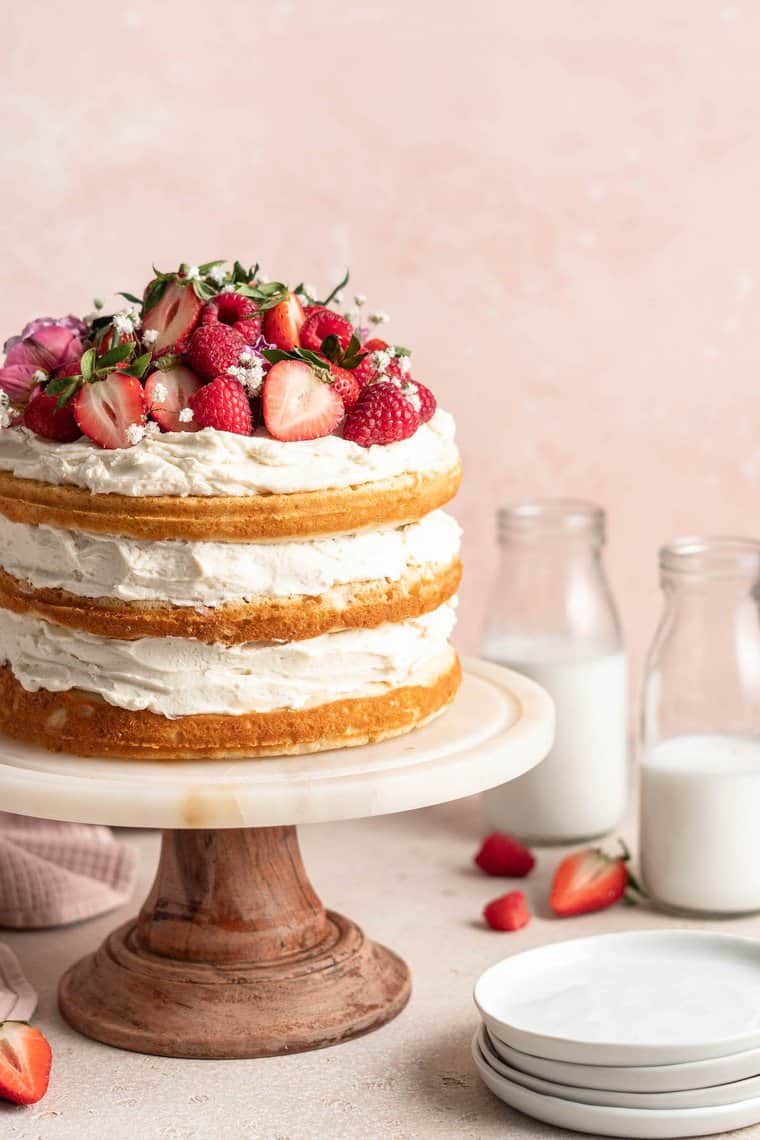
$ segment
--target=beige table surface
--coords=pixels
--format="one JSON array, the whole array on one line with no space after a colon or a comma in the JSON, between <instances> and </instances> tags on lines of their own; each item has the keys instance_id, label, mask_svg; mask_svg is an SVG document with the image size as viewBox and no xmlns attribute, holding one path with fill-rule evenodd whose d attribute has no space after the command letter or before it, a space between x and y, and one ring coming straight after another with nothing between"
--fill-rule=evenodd
<instances>
[{"instance_id":1,"label":"beige table surface","mask_svg":"<svg viewBox=\"0 0 760 1140\"><path fill-rule=\"evenodd\" d=\"M688 925L642 909L619 906L605 913L568 920L552 920L547 913L548 884L561 851L544 849L525 889L537 913L529 927L515 935L489 932L478 919L484 902L508 887L504 881L487 879L470 864L483 828L476 798L456 804L372 820L303 828L301 837L308 870L325 903L358 919L368 933L398 950L412 967L414 988L410 1005L397 1021L368 1037L317 1053L263 1060L212 1062L170 1060L120 1052L78 1036L61 1021L56 1008L56 982L66 966L96 945L106 932L134 911L147 890L155 865L159 838L152 833L122 832L140 852L140 877L133 904L95 921L44 933L0 933L12 945L41 998L36 1021L50 1039L55 1056L50 1091L41 1104L23 1110L0 1106L0 1138L14 1140L327 1140L334 1138L533 1137L573 1136L524 1117L501 1104L478 1082L468 1052L477 1020L470 994L475 977L489 964L510 953L552 941L600 932ZM712 924L717 929L760 934L760 918ZM760 1138L760 1125L740 1134Z\"/></svg>"}]
</instances>

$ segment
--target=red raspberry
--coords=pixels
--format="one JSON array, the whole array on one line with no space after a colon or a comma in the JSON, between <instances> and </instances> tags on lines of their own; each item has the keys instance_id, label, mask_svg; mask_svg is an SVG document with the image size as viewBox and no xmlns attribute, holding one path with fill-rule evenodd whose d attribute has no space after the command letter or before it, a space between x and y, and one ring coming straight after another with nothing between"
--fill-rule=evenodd
<instances>
[{"instance_id":1,"label":"red raspberry","mask_svg":"<svg viewBox=\"0 0 760 1140\"><path fill-rule=\"evenodd\" d=\"M251 435L253 430L253 419L247 395L241 383L232 377L220 376L202 388L190 397L188 404L193 411L195 422L201 426L243 435Z\"/></svg>"},{"instance_id":2,"label":"red raspberry","mask_svg":"<svg viewBox=\"0 0 760 1140\"><path fill-rule=\"evenodd\" d=\"M512 891L488 903L483 911L483 917L490 928L499 931L516 931L527 925L531 918L531 913L527 905L525 895L520 891Z\"/></svg>"},{"instance_id":3,"label":"red raspberry","mask_svg":"<svg viewBox=\"0 0 760 1140\"><path fill-rule=\"evenodd\" d=\"M74 417L71 401L58 410L57 405L57 397L48 395L40 391L34 395L24 411L23 420L25 426L41 437L64 443L78 440L82 433Z\"/></svg>"},{"instance_id":4,"label":"red raspberry","mask_svg":"<svg viewBox=\"0 0 760 1140\"><path fill-rule=\"evenodd\" d=\"M195 329L189 342L187 350L187 358L189 366L195 373L205 379L210 380L225 373L229 367L238 365L241 352L245 350L247 341L234 327L221 323L202 325Z\"/></svg>"},{"instance_id":5,"label":"red raspberry","mask_svg":"<svg viewBox=\"0 0 760 1140\"><path fill-rule=\"evenodd\" d=\"M346 416L343 437L365 447L375 444L387 444L411 437L420 425L420 416L395 384L387 381L371 385L363 390L359 399Z\"/></svg>"},{"instance_id":6,"label":"red raspberry","mask_svg":"<svg viewBox=\"0 0 760 1140\"><path fill-rule=\"evenodd\" d=\"M258 313L256 304L252 299L236 293L221 293L205 304L201 312L200 323L204 325L223 324L233 327L245 338L248 343L253 343L262 332L262 321Z\"/></svg>"},{"instance_id":7,"label":"red raspberry","mask_svg":"<svg viewBox=\"0 0 760 1140\"><path fill-rule=\"evenodd\" d=\"M353 406L357 401L361 393L361 387L354 372L331 363L329 367L334 389L341 398L346 409Z\"/></svg>"},{"instance_id":8,"label":"red raspberry","mask_svg":"<svg viewBox=\"0 0 760 1140\"><path fill-rule=\"evenodd\" d=\"M392 356L383 373L379 369L375 353L388 350L390 346L378 338L374 338L364 345L362 351L368 351L368 355L364 357L355 370L361 386L376 382L385 376L397 379L407 379L401 368L398 356Z\"/></svg>"},{"instance_id":9,"label":"red raspberry","mask_svg":"<svg viewBox=\"0 0 760 1140\"><path fill-rule=\"evenodd\" d=\"M342 349L347 347L353 334L353 328L348 320L332 310L317 306L313 306L306 310L306 318L300 330L300 343L303 347L317 352L321 350L322 343L328 336L333 335L337 337Z\"/></svg>"},{"instance_id":10,"label":"red raspberry","mask_svg":"<svg viewBox=\"0 0 760 1140\"><path fill-rule=\"evenodd\" d=\"M435 396L429 388L415 380L413 384L416 390L420 403L419 415L422 423L428 422L434 414L437 408L437 402Z\"/></svg>"},{"instance_id":11,"label":"red raspberry","mask_svg":"<svg viewBox=\"0 0 760 1140\"><path fill-rule=\"evenodd\" d=\"M535 867L535 857L529 849L510 835L500 832L493 832L485 838L473 861L488 875L507 877L524 877Z\"/></svg>"}]
</instances>

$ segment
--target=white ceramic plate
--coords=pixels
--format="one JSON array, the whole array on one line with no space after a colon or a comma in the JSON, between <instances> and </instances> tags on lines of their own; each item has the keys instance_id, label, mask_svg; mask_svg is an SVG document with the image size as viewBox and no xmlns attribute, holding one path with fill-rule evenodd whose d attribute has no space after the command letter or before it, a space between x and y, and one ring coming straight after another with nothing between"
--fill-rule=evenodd
<instances>
[{"instance_id":1,"label":"white ceramic plate","mask_svg":"<svg viewBox=\"0 0 760 1140\"><path fill-rule=\"evenodd\" d=\"M538 1120L573 1131L624 1138L628 1140L662 1140L715 1134L749 1126L760 1121L760 1097L734 1104L703 1108L652 1110L589 1105L538 1093L504 1078L487 1064L475 1040L473 1044L473 1058L481 1079L494 1094L506 1104Z\"/></svg>"},{"instance_id":2,"label":"white ceramic plate","mask_svg":"<svg viewBox=\"0 0 760 1140\"><path fill-rule=\"evenodd\" d=\"M547 1059L595 1065L638 1066L677 1064L724 1056L760 1046L760 941L723 934L678 930L619 933L556 943L507 958L482 974L475 987L475 1000L489 1031L515 1049Z\"/></svg>"},{"instance_id":3,"label":"white ceramic plate","mask_svg":"<svg viewBox=\"0 0 760 1140\"><path fill-rule=\"evenodd\" d=\"M675 1092L648 1093L605 1091L568 1085L545 1080L525 1073L506 1064L493 1049L485 1029L482 1025L477 1035L477 1041L484 1059L489 1066L508 1080L539 1093L587 1104L626 1108L652 1109L656 1110L707 1107L737 1103L760 1097L760 1075L744 1080L705 1088Z\"/></svg>"},{"instance_id":4,"label":"white ceramic plate","mask_svg":"<svg viewBox=\"0 0 760 1140\"><path fill-rule=\"evenodd\" d=\"M559 1084L601 1090L647 1093L660 1093L700 1089L712 1086L740 1081L760 1075L760 1048L723 1057L682 1064L632 1067L598 1066L575 1064L538 1058L514 1049L490 1033L491 1044L502 1060L521 1072Z\"/></svg>"}]
</instances>

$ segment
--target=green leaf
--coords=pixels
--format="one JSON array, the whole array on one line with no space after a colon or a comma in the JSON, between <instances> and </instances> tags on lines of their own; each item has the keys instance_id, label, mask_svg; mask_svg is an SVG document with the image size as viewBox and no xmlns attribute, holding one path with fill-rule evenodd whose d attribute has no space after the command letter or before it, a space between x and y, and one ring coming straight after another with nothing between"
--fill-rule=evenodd
<instances>
[{"instance_id":1,"label":"green leaf","mask_svg":"<svg viewBox=\"0 0 760 1140\"><path fill-rule=\"evenodd\" d=\"M217 295L218 290L210 286L199 278L192 280L192 285L195 295L202 301L207 301Z\"/></svg>"},{"instance_id":2,"label":"green leaf","mask_svg":"<svg viewBox=\"0 0 760 1140\"><path fill-rule=\"evenodd\" d=\"M133 351L133 346L130 342L129 344L117 345L109 350L95 361L95 372L98 373L109 369L129 358Z\"/></svg>"},{"instance_id":3,"label":"green leaf","mask_svg":"<svg viewBox=\"0 0 760 1140\"><path fill-rule=\"evenodd\" d=\"M92 379L94 365L96 354L94 348L89 348L82 356L80 363L80 368L81 374L87 383Z\"/></svg>"},{"instance_id":4,"label":"green leaf","mask_svg":"<svg viewBox=\"0 0 760 1140\"><path fill-rule=\"evenodd\" d=\"M127 368L123 371L128 375L134 376L141 380L151 363L152 355L149 351L138 358Z\"/></svg>"},{"instance_id":5,"label":"green leaf","mask_svg":"<svg viewBox=\"0 0 760 1140\"><path fill-rule=\"evenodd\" d=\"M348 283L350 278L350 271L347 269L343 278L335 287L325 300L319 303L325 306L329 305L336 295L343 290Z\"/></svg>"},{"instance_id":6,"label":"green leaf","mask_svg":"<svg viewBox=\"0 0 760 1140\"><path fill-rule=\"evenodd\" d=\"M394 345L393 347L394 351L397 356L411 356L411 350L402 346Z\"/></svg>"},{"instance_id":7,"label":"green leaf","mask_svg":"<svg viewBox=\"0 0 760 1140\"><path fill-rule=\"evenodd\" d=\"M177 366L181 361L181 356L177 354L167 354L160 357L155 361L157 368L161 371L167 371Z\"/></svg>"},{"instance_id":8,"label":"green leaf","mask_svg":"<svg viewBox=\"0 0 760 1140\"><path fill-rule=\"evenodd\" d=\"M90 328L94 331L99 331L110 325L113 319L113 314L109 315L104 315L93 319L90 323Z\"/></svg>"},{"instance_id":9,"label":"green leaf","mask_svg":"<svg viewBox=\"0 0 760 1140\"><path fill-rule=\"evenodd\" d=\"M63 408L78 392L81 385L81 381L79 377L71 378L72 382L69 386L62 390L56 402L56 407L59 409Z\"/></svg>"},{"instance_id":10,"label":"green leaf","mask_svg":"<svg viewBox=\"0 0 760 1140\"><path fill-rule=\"evenodd\" d=\"M161 300L168 286L170 278L167 276L160 276L153 280L147 288L143 305L143 312L147 313L155 307Z\"/></svg>"},{"instance_id":11,"label":"green leaf","mask_svg":"<svg viewBox=\"0 0 760 1140\"><path fill-rule=\"evenodd\" d=\"M212 269L220 265L225 264L225 258L212 261L199 265L199 273L203 276L207 275L210 271Z\"/></svg>"},{"instance_id":12,"label":"green leaf","mask_svg":"<svg viewBox=\"0 0 760 1140\"><path fill-rule=\"evenodd\" d=\"M138 304L138 305L142 304L142 300L138 297L131 293L123 291L117 293L117 295L121 296L131 303Z\"/></svg>"},{"instance_id":13,"label":"green leaf","mask_svg":"<svg viewBox=\"0 0 760 1140\"><path fill-rule=\"evenodd\" d=\"M45 386L45 394L52 396L60 393L69 387L73 379L74 380L80 381L83 378L78 374L74 376L64 376L58 377L47 382Z\"/></svg>"},{"instance_id":14,"label":"green leaf","mask_svg":"<svg viewBox=\"0 0 760 1140\"><path fill-rule=\"evenodd\" d=\"M261 354L272 364L285 360L294 360L308 363L324 379L329 372L326 362L321 357L311 350L300 348L291 350L273 349L264 349Z\"/></svg>"},{"instance_id":15,"label":"green leaf","mask_svg":"<svg viewBox=\"0 0 760 1140\"><path fill-rule=\"evenodd\" d=\"M330 362L340 365L343 355L340 341L335 334L331 334L324 338L321 344L321 352Z\"/></svg>"}]
</instances>

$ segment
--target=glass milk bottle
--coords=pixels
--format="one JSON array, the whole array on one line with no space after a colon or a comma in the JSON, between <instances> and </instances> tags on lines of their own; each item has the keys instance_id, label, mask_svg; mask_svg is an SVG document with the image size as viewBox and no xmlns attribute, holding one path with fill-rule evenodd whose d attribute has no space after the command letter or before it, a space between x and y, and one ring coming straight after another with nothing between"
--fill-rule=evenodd
<instances>
[{"instance_id":1,"label":"glass milk bottle","mask_svg":"<svg viewBox=\"0 0 760 1140\"><path fill-rule=\"evenodd\" d=\"M618 617L601 559L605 538L605 516L600 506L582 501L550 500L529 502L505 508L498 515L501 562L481 649L485 658L510 667L538 681L555 700L557 737L550 755L531 772L485 794L485 811L491 826L537 843L564 843L598 836L615 827L624 812L627 789L626 663Z\"/></svg>"},{"instance_id":2,"label":"glass milk bottle","mask_svg":"<svg viewBox=\"0 0 760 1140\"><path fill-rule=\"evenodd\" d=\"M642 692L640 732L640 858L642 884L660 905L683 912L716 916L760 910L760 623L759 619L760 541L726 538L686 538L665 546L660 553L661 586L664 592L664 608L649 656Z\"/></svg>"}]
</instances>

